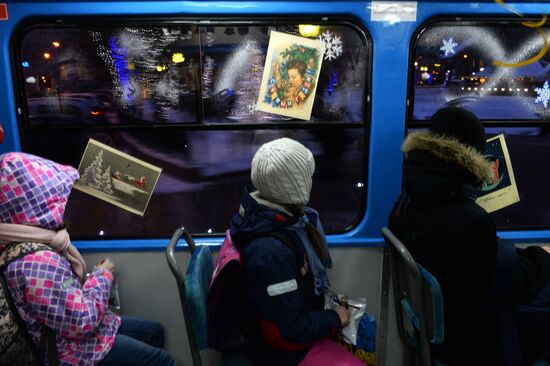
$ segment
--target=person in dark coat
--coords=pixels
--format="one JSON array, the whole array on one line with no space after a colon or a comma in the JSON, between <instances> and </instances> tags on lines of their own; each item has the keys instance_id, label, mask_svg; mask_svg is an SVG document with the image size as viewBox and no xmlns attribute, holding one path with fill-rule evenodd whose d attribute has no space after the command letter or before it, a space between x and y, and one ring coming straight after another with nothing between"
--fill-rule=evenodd
<instances>
[{"instance_id":1,"label":"person in dark coat","mask_svg":"<svg viewBox=\"0 0 550 366\"><path fill-rule=\"evenodd\" d=\"M290 366L295 365L334 365L337 359L340 365L362 365L354 356L328 338L350 322L348 310L340 305L333 310L324 308L324 295L330 285L325 269L331 266L331 259L317 211L305 206L309 200L315 164L312 152L298 142L287 138L281 138L262 145L253 158L251 172L252 183L257 190L245 189L239 212L232 219L230 233L232 240L241 249L244 266L244 274L251 319L259 329L260 336L253 352L246 353L256 365ZM282 232L289 240L289 246L280 237L271 236L274 231Z\"/></svg>"},{"instance_id":2,"label":"person in dark coat","mask_svg":"<svg viewBox=\"0 0 550 366\"><path fill-rule=\"evenodd\" d=\"M490 167L483 155L486 139L483 126L475 115L461 108L450 107L439 110L432 116L430 130L409 134L401 147L405 155L403 176L404 188L389 216L389 228L404 244L416 260L437 278L441 286L444 298L445 339L441 345L432 345L432 357L450 365L497 365L502 361L502 348L499 341L498 324L494 309L487 305L495 277L498 241L495 224L491 216L476 203L477 192L490 176ZM531 246L519 253L506 294L500 296L498 301L505 303L519 303L538 293L550 278L550 251L548 247ZM526 358L536 356L525 353Z\"/></svg>"}]
</instances>

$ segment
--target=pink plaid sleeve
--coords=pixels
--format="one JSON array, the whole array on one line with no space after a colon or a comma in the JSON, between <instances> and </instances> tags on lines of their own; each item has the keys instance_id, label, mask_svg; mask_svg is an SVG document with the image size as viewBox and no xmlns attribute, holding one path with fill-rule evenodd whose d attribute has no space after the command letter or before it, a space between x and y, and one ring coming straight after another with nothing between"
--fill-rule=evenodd
<instances>
[{"instance_id":1,"label":"pink plaid sleeve","mask_svg":"<svg viewBox=\"0 0 550 366\"><path fill-rule=\"evenodd\" d=\"M74 275L67 260L54 252L48 251L41 251L24 257L22 272L25 280L25 299L35 313L38 320L54 330L62 337L69 339L83 339L95 332L100 323L107 308L112 279L110 273L95 269L82 287L78 281L78 278Z\"/></svg>"}]
</instances>

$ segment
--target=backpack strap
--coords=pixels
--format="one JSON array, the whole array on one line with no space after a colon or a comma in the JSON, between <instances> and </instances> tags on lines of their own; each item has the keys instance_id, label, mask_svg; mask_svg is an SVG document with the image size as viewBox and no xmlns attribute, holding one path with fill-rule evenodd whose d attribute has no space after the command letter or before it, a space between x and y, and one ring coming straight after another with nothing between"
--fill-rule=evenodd
<instances>
[{"instance_id":1,"label":"backpack strap","mask_svg":"<svg viewBox=\"0 0 550 366\"><path fill-rule=\"evenodd\" d=\"M0 270L2 270L6 267L12 262L29 254L34 252L46 250L52 251L51 247L42 243L37 243L30 242L26 243L16 243L8 245L5 249L0 252Z\"/></svg>"},{"instance_id":2,"label":"backpack strap","mask_svg":"<svg viewBox=\"0 0 550 366\"><path fill-rule=\"evenodd\" d=\"M297 241L293 234L292 234L286 230L282 229L277 230L273 231L266 236L269 236L274 237L280 241L286 246L294 253L297 255L296 242Z\"/></svg>"},{"instance_id":3,"label":"backpack strap","mask_svg":"<svg viewBox=\"0 0 550 366\"><path fill-rule=\"evenodd\" d=\"M4 268L16 260L34 252L47 250L52 251L50 246L40 243L21 243L11 244L0 252L0 286L2 286L3 293L10 311L12 313L15 320L21 333L37 359L42 366L44 363L44 356L47 348L48 362L49 366L58 366L56 338L52 330L46 326L43 327L39 347L37 348L27 330L26 324L20 316L11 296L3 273Z\"/></svg>"},{"instance_id":4,"label":"backpack strap","mask_svg":"<svg viewBox=\"0 0 550 366\"><path fill-rule=\"evenodd\" d=\"M273 237L279 240L295 254L296 259L299 264L302 259L303 258L299 258L299 254L296 246L297 244L297 239L294 234L293 234L287 230L283 229L278 229L268 232L263 232L252 238L249 242L259 238L269 237Z\"/></svg>"}]
</instances>

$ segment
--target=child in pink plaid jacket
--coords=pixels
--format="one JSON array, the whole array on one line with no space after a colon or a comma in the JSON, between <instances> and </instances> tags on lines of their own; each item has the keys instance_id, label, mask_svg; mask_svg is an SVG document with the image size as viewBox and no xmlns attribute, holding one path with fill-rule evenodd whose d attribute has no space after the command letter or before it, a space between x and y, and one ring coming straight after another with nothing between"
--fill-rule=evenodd
<instances>
[{"instance_id":1,"label":"child in pink plaid jacket","mask_svg":"<svg viewBox=\"0 0 550 366\"><path fill-rule=\"evenodd\" d=\"M11 297L34 343L38 345L45 327L51 329L55 335L58 361L60 365L117 365L122 364L175 366L175 360L162 349L164 330L160 324L136 318L121 318L108 309L108 301L113 279L114 263L107 258L94 267L90 274L86 277L86 264L78 251L71 243L68 233L63 227L63 216L67 200L74 182L79 177L78 170L39 157L22 153L7 153L0 156L0 251L11 245L22 243L44 243L53 249L34 252L17 259L6 267L4 274Z\"/></svg>"}]
</instances>

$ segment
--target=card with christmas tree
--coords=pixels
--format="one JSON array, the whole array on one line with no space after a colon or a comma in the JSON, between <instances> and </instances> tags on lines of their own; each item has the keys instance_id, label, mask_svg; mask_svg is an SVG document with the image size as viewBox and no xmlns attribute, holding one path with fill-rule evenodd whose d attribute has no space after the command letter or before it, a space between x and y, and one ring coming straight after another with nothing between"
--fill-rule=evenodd
<instances>
[{"instance_id":1,"label":"card with christmas tree","mask_svg":"<svg viewBox=\"0 0 550 366\"><path fill-rule=\"evenodd\" d=\"M143 216L154 190L162 169L90 138L78 168L81 178L75 182L74 188L117 206L136 214Z\"/></svg>"}]
</instances>

